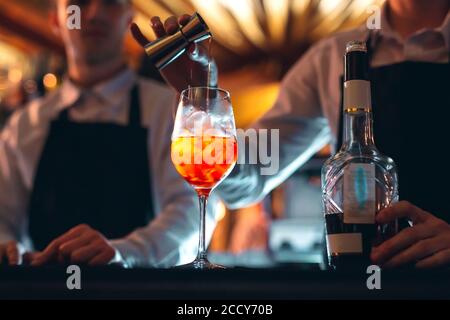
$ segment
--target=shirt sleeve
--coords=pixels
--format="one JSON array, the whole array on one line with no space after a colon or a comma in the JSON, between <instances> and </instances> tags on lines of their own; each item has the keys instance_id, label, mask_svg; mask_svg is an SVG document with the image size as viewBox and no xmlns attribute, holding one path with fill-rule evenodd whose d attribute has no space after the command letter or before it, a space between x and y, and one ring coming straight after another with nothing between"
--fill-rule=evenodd
<instances>
[{"instance_id":1,"label":"shirt sleeve","mask_svg":"<svg viewBox=\"0 0 450 320\"><path fill-rule=\"evenodd\" d=\"M111 241L112 245L118 250L129 267L143 266L162 267L168 267L191 262L195 258L198 246L200 221L199 206L197 195L193 188L183 180L176 170L171 160L171 135L173 128L172 108L168 107L167 99L162 101L163 107L157 118L153 119L152 133L150 141L151 145L150 166L153 178L154 198L159 208L155 219L150 222L147 226L136 230L126 237ZM217 198L212 195L209 200L206 218L206 240L208 244L212 235L216 222L214 209L217 204Z\"/></svg>"},{"instance_id":2,"label":"shirt sleeve","mask_svg":"<svg viewBox=\"0 0 450 320\"><path fill-rule=\"evenodd\" d=\"M31 245L27 233L27 206L28 192L19 168L18 149L18 138L17 140L19 114L14 114L2 132L0 139L0 243L4 243L10 241L17 241L23 245L27 249L31 249Z\"/></svg>"},{"instance_id":3,"label":"shirt sleeve","mask_svg":"<svg viewBox=\"0 0 450 320\"><path fill-rule=\"evenodd\" d=\"M239 160L232 173L218 188L219 194L229 207L234 208L247 206L260 201L274 188L280 184L326 144L330 141L331 135L327 120L321 110L318 85L319 81L318 77L319 61L316 56L321 52L317 46L309 50L297 63L286 76L282 82L280 92L275 105L257 122L249 130L256 130L256 137L251 144L251 139L239 139ZM270 164L260 156L265 153L257 146L266 145L264 140L265 131L260 129L268 129L267 143L269 154L271 149L271 159ZM252 157L259 160L252 163ZM248 129L246 133L250 137Z\"/></svg>"}]
</instances>

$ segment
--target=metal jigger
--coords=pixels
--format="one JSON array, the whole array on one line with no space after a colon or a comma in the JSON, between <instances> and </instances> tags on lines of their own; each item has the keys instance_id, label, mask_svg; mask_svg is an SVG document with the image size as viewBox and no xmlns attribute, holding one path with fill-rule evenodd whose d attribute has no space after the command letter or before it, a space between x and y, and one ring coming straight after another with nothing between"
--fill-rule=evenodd
<instances>
[{"instance_id":1,"label":"metal jigger","mask_svg":"<svg viewBox=\"0 0 450 320\"><path fill-rule=\"evenodd\" d=\"M172 62L187 50L190 44L199 42L207 39L212 36L208 27L200 15L197 13L192 16L190 21L173 35L168 35L148 44L144 48L146 53L154 65L160 70Z\"/></svg>"}]
</instances>

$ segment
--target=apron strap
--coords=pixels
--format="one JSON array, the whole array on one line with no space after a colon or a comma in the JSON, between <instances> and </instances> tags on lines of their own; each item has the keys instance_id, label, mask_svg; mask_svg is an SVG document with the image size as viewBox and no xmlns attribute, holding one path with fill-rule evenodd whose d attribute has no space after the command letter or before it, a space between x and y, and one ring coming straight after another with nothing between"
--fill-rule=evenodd
<instances>
[{"instance_id":1,"label":"apron strap","mask_svg":"<svg viewBox=\"0 0 450 320\"><path fill-rule=\"evenodd\" d=\"M376 48L379 42L380 38L379 34L377 31L369 30L366 40L367 56L368 59L367 60L369 64L369 72L370 70L370 65L375 52L375 48Z\"/></svg>"},{"instance_id":2,"label":"apron strap","mask_svg":"<svg viewBox=\"0 0 450 320\"><path fill-rule=\"evenodd\" d=\"M68 114L70 107L68 108L66 108L62 111L60 113L58 117L58 121L63 122L69 122L69 116Z\"/></svg>"},{"instance_id":3,"label":"apron strap","mask_svg":"<svg viewBox=\"0 0 450 320\"><path fill-rule=\"evenodd\" d=\"M129 117L129 126L132 127L141 127L141 115L139 87L138 83L136 83L133 87L130 94L130 98Z\"/></svg>"}]
</instances>

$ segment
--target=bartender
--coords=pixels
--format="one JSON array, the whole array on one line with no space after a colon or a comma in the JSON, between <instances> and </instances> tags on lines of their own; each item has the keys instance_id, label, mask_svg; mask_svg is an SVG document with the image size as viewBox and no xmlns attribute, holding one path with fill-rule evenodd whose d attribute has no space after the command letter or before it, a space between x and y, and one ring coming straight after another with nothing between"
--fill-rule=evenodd
<instances>
[{"instance_id":1,"label":"bartender","mask_svg":"<svg viewBox=\"0 0 450 320\"><path fill-rule=\"evenodd\" d=\"M40 100L34 101L22 111L15 113L2 133L0 143L0 261L15 265L20 264L26 256L34 266L57 262L97 265L119 263L128 266L156 266L165 267L189 262L194 258L197 246L199 220L197 199L194 191L176 172L170 159L170 142L173 125L172 112L177 93L162 84L140 78L126 65L123 53L123 40L133 16L132 6L128 0L54 0L50 15L51 26L63 40L67 56L68 72L60 88ZM81 10L81 30L67 28L68 5L78 5ZM210 210L207 223L215 223Z\"/></svg>"},{"instance_id":2,"label":"bartender","mask_svg":"<svg viewBox=\"0 0 450 320\"><path fill-rule=\"evenodd\" d=\"M374 263L388 267L395 267L411 263L420 268L450 266L450 203L447 199L450 172L443 157L439 157L448 145L448 120L450 116L450 95L447 87L450 82L450 0L387 0L382 7L381 30L368 30L366 26L335 35L316 44L297 62L283 80L278 100L270 111L255 124L254 129L280 129L280 172L271 176L261 175L259 165L240 164L218 188L221 196L231 207L245 206L257 202L294 172L327 143L340 144L341 91L345 45L352 40L366 41L370 58L375 141L382 152L392 157L400 168L400 202L380 212L377 216L378 223L386 223L398 218L410 219L411 226L373 250L372 259ZM172 16L165 23L164 27L158 18L152 18L153 28L156 32L174 32L177 28L177 20ZM166 79L172 80L180 69L165 69ZM179 82L171 81L172 86L180 90ZM141 36L135 31L135 36L138 40ZM179 22L183 23L186 18L182 17Z\"/></svg>"}]
</instances>

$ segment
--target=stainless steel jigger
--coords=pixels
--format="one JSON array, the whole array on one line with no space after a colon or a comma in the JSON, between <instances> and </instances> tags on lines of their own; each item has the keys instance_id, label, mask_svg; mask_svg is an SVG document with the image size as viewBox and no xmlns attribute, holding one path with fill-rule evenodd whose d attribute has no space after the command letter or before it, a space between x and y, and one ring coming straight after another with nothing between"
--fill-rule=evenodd
<instances>
[{"instance_id":1,"label":"stainless steel jigger","mask_svg":"<svg viewBox=\"0 0 450 320\"><path fill-rule=\"evenodd\" d=\"M153 42L151 42L144 47L146 53L152 62L158 69L162 69L172 62L187 50L190 44L200 42L209 38L212 36L207 25L199 14L195 13L187 24L179 29L175 34L165 36Z\"/></svg>"}]
</instances>

